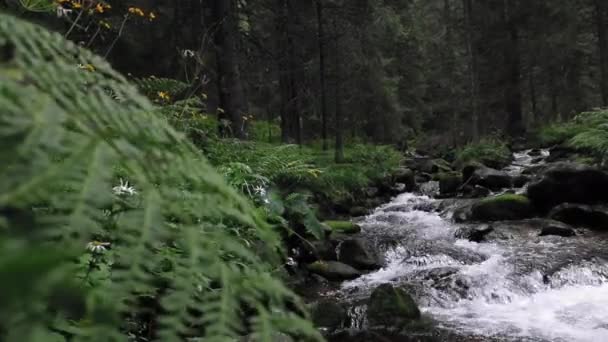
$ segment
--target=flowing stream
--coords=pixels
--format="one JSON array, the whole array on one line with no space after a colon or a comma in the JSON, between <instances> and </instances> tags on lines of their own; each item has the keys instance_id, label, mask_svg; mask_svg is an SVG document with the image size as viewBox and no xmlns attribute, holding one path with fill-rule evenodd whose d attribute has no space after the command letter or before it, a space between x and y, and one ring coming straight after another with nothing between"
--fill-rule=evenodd
<instances>
[{"instance_id":1,"label":"flowing stream","mask_svg":"<svg viewBox=\"0 0 608 342\"><path fill-rule=\"evenodd\" d=\"M435 200L424 195L408 193L399 196L364 219L362 223L364 236L374 242L385 258L385 267L355 280L343 283L337 294L354 302L367 297L376 286L383 283L392 283L405 287L416 299L423 313L436 321L444 329L472 336L480 336L507 341L608 341L608 236L579 229L576 237L564 238L555 236L539 237L538 223L533 220L495 223L487 242L477 243L460 238L459 232L479 226L454 224L450 218L454 209L467 200ZM516 175L533 160L527 153L515 154L515 162L506 171ZM352 317L363 316L355 314L365 308L355 306ZM353 325L364 325L366 321L355 319Z\"/></svg>"}]
</instances>

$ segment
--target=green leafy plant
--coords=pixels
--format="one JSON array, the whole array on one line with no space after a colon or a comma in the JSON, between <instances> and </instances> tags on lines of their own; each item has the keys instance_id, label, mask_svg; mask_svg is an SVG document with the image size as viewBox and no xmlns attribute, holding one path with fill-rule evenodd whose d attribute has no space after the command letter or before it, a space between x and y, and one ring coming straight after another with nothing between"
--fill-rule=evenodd
<instances>
[{"instance_id":1,"label":"green leafy plant","mask_svg":"<svg viewBox=\"0 0 608 342\"><path fill-rule=\"evenodd\" d=\"M486 138L477 142L469 144L457 151L456 158L456 163L460 166L470 162L479 162L493 168L501 168L507 166L511 159L511 153L506 143L496 138Z\"/></svg>"},{"instance_id":2,"label":"green leafy plant","mask_svg":"<svg viewBox=\"0 0 608 342\"><path fill-rule=\"evenodd\" d=\"M157 115L153 105L102 59L43 29L0 13L0 48L3 52L0 62L0 144L4 147L0 154L0 245L0 296L3 304L0 308L0 339L4 341L93 341L126 340L145 333L146 338L163 341L180 341L191 336L213 341L229 340L250 332L255 340L270 341L274 333L279 331L315 339L321 339L307 320L299 301L280 281L272 277L273 267L280 263L280 239L256 214L245 199L227 185L192 144ZM108 259L84 259L86 245L98 254L107 249ZM95 281L83 281L83 271L98 272ZM131 181L118 183L117 170ZM78 68L78 64L94 66L94 70ZM254 253L249 246L258 245Z\"/></svg>"}]
</instances>

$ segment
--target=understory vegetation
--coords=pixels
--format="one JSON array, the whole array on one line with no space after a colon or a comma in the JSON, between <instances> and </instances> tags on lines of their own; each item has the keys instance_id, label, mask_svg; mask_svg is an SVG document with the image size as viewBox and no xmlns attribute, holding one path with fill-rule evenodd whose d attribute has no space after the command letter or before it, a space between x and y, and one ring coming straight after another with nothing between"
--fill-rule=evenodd
<instances>
[{"instance_id":1,"label":"understory vegetation","mask_svg":"<svg viewBox=\"0 0 608 342\"><path fill-rule=\"evenodd\" d=\"M539 135L540 143L546 146L560 145L566 147L588 154L602 160L608 151L608 111L604 110L595 110L597 111L584 112L574 117L571 121L549 125L540 130Z\"/></svg>"},{"instance_id":2,"label":"understory vegetation","mask_svg":"<svg viewBox=\"0 0 608 342\"><path fill-rule=\"evenodd\" d=\"M177 0L156 8L153 1L41 0L0 0L0 342L154 341L323 341L324 337L312 322L311 305L300 297L300 287L356 277L382 266L382 259L355 235L363 229L353 217L363 217L399 193L418 190L426 196L481 198L513 185L515 180L502 169L512 163L513 151L534 147L519 137L532 131L539 146L569 151L555 159L600 164L608 151L608 111L602 109L571 115L599 101L600 93L582 101L573 84L591 84L591 78L552 80L559 70L595 72L567 56L545 66L527 45L550 40L526 19L548 12L545 5L509 7L509 1L495 1L489 6L470 1L350 1L336 0L295 1ZM512 207L528 209L532 204L522 195L506 194L484 200L480 213L493 220ZM608 66L601 79L602 103L608 104ZM571 17L565 4L555 15ZM478 18L496 18L496 28ZM507 65L500 73L493 73L495 65ZM505 58L487 51L505 51ZM539 121L563 120L543 126ZM600 15L608 10L598 3Z\"/></svg>"}]
</instances>

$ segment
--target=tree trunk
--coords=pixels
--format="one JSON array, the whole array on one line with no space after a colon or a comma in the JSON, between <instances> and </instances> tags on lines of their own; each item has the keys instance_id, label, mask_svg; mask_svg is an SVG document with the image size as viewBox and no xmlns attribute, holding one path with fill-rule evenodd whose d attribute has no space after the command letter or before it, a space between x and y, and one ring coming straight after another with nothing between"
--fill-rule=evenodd
<instances>
[{"instance_id":1,"label":"tree trunk","mask_svg":"<svg viewBox=\"0 0 608 342\"><path fill-rule=\"evenodd\" d=\"M277 36L277 60L279 79L278 87L280 96L281 130L281 139L283 143L301 142L300 121L297 111L297 106L296 86L294 76L294 71L296 66L293 39L290 32L290 25L289 20L292 13L290 7L289 0L277 0L277 18L276 22Z\"/></svg>"},{"instance_id":2,"label":"tree trunk","mask_svg":"<svg viewBox=\"0 0 608 342\"><path fill-rule=\"evenodd\" d=\"M606 9L605 0L595 0L596 23L598 40L599 57L600 67L600 85L602 102L602 106L608 106L608 64L607 57L608 49L606 37L606 26L605 19Z\"/></svg>"},{"instance_id":3,"label":"tree trunk","mask_svg":"<svg viewBox=\"0 0 608 342\"><path fill-rule=\"evenodd\" d=\"M523 123L522 106L522 99L519 79L520 79L519 35L518 28L512 16L510 5L510 0L504 0L504 21L507 33L507 38L505 46L506 72L505 98L506 110L508 116L507 131L513 137L521 136L525 130Z\"/></svg>"},{"instance_id":4,"label":"tree trunk","mask_svg":"<svg viewBox=\"0 0 608 342\"><path fill-rule=\"evenodd\" d=\"M479 138L479 101L478 74L477 55L473 43L474 38L473 33L472 6L472 0L463 0L463 5L465 16L466 28L466 32L465 36L467 52L469 63L469 75L471 108L472 124L471 134L473 141L477 141Z\"/></svg>"},{"instance_id":5,"label":"tree trunk","mask_svg":"<svg viewBox=\"0 0 608 342\"><path fill-rule=\"evenodd\" d=\"M219 117L230 121L231 136L242 139L246 137L246 132L243 118L247 111L244 90L241 81L237 52L238 30L238 26L236 20L236 9L233 0L215 0L213 5L215 23L217 24L217 30L214 37L215 41L220 105L223 111Z\"/></svg>"},{"instance_id":6,"label":"tree trunk","mask_svg":"<svg viewBox=\"0 0 608 342\"><path fill-rule=\"evenodd\" d=\"M344 162L344 154L343 131L343 124L342 101L341 94L342 80L342 76L340 56L339 38L337 36L337 27L335 19L333 24L334 28L334 34L336 35L334 48L335 80L335 162L340 163Z\"/></svg>"},{"instance_id":7,"label":"tree trunk","mask_svg":"<svg viewBox=\"0 0 608 342\"><path fill-rule=\"evenodd\" d=\"M535 63L532 63L528 74L529 90L530 102L531 106L532 120L530 121L535 122L538 118L539 116L537 103L537 99L534 73L535 69Z\"/></svg>"},{"instance_id":8,"label":"tree trunk","mask_svg":"<svg viewBox=\"0 0 608 342\"><path fill-rule=\"evenodd\" d=\"M325 61L325 38L323 20L323 7L322 0L317 0L317 18L318 34L319 56L319 72L321 91L321 115L322 133L321 131L322 139L322 147L325 152L329 147L328 144L327 119L327 109L326 86Z\"/></svg>"}]
</instances>

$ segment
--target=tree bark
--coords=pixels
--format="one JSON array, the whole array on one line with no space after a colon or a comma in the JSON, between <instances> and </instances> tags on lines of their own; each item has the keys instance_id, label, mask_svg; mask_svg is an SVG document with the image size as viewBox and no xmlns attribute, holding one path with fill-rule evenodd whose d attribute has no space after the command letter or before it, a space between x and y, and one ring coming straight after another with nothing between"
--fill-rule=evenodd
<instances>
[{"instance_id":1,"label":"tree bark","mask_svg":"<svg viewBox=\"0 0 608 342\"><path fill-rule=\"evenodd\" d=\"M321 117L322 133L321 131L322 139L322 147L324 151L328 150L327 116L326 80L325 65L325 38L323 20L323 0L317 0L317 24L318 28L319 62L319 72L321 91Z\"/></svg>"},{"instance_id":2,"label":"tree bark","mask_svg":"<svg viewBox=\"0 0 608 342\"><path fill-rule=\"evenodd\" d=\"M596 25L598 40L599 57L600 67L600 85L602 102L602 106L608 106L608 63L607 59L608 47L608 43L606 39L606 25L605 21L606 7L605 0L595 0L595 7Z\"/></svg>"},{"instance_id":3,"label":"tree bark","mask_svg":"<svg viewBox=\"0 0 608 342\"><path fill-rule=\"evenodd\" d=\"M468 59L469 59L469 80L471 107L472 125L471 136L473 141L477 141L479 138L479 106L478 69L477 54L473 43L474 39L473 35L474 27L473 29L472 10L472 0L463 0L463 4L466 26L466 31L465 36Z\"/></svg>"},{"instance_id":4,"label":"tree bark","mask_svg":"<svg viewBox=\"0 0 608 342\"><path fill-rule=\"evenodd\" d=\"M344 162L343 125L342 100L341 96L342 78L342 74L340 56L339 38L337 34L337 25L334 19L333 25L336 37L334 44L335 91L335 162L340 163Z\"/></svg>"},{"instance_id":5,"label":"tree bark","mask_svg":"<svg viewBox=\"0 0 608 342\"><path fill-rule=\"evenodd\" d=\"M513 137L520 136L526 131L523 123L522 106L522 98L520 86L520 64L521 64L519 52L519 33L517 25L512 15L510 4L511 0L504 0L504 19L507 35L504 54L506 61L506 74L505 97L506 111L508 116L507 131Z\"/></svg>"},{"instance_id":6,"label":"tree bark","mask_svg":"<svg viewBox=\"0 0 608 342\"><path fill-rule=\"evenodd\" d=\"M233 0L215 0L213 4L214 16L217 27L214 39L215 42L218 77L218 81L220 105L224 113L220 112L220 119L225 119L230 121L230 125L231 135L237 138L242 139L246 137L246 132L243 118L247 111L244 90L241 81L237 52L238 28L236 14L236 7Z\"/></svg>"}]
</instances>

